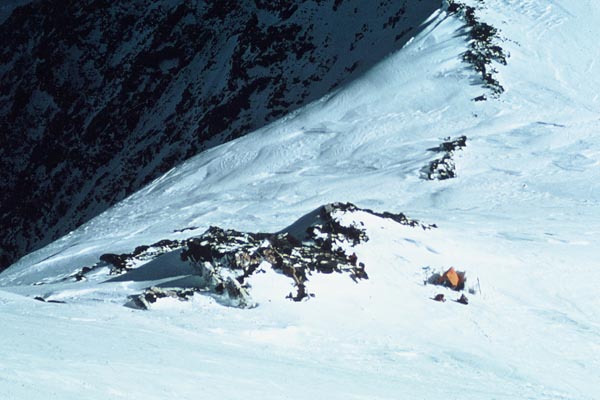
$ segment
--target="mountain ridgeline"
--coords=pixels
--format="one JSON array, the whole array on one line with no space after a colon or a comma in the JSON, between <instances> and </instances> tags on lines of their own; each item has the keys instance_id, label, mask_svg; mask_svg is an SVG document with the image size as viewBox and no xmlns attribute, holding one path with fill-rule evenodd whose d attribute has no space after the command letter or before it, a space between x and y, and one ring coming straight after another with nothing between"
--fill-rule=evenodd
<instances>
[{"instance_id":1,"label":"mountain ridgeline","mask_svg":"<svg viewBox=\"0 0 600 400\"><path fill-rule=\"evenodd\" d=\"M210 147L244 135L324 95L361 74L414 36L423 22L441 3L437 0L317 0L301 2L287 0L269 1L183 1L161 0L149 3L138 0L115 2L98 0L58 3L48 0L39 0L17 7L0 25L3 46L0 51L0 169L0 271L24 255L76 228L186 159Z\"/></svg>"}]
</instances>

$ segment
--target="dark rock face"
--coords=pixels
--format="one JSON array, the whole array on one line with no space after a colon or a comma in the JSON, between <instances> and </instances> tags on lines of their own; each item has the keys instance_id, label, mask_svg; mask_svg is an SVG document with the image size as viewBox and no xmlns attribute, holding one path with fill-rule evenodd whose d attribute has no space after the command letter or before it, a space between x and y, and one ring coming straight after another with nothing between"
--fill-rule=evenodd
<instances>
[{"instance_id":1,"label":"dark rock face","mask_svg":"<svg viewBox=\"0 0 600 400\"><path fill-rule=\"evenodd\" d=\"M86 274L91 273L102 267L111 266L110 274L123 274L121 281L126 280L130 271L169 252L178 251L180 262L193 266L194 285L190 287L174 287L150 288L139 295L131 296L129 306L136 308L145 309L160 298L169 297L185 300L197 292L211 296L221 304L243 308L256 306L251 297L248 277L272 269L290 278L295 290L286 297L294 301L300 301L315 295L307 287L312 274L344 274L356 282L369 278L364 263L359 260L352 248L369 240L360 213L366 213L404 225L427 230L436 227L407 218L404 214L378 213L368 209L362 209L350 203L333 203L321 207L304 217L288 228L278 233L249 233L212 227L200 236L177 242L165 240L151 246L141 246L129 254L105 254L95 266L86 268L67 278L73 281L85 280Z\"/></svg>"},{"instance_id":2,"label":"dark rock face","mask_svg":"<svg viewBox=\"0 0 600 400\"><path fill-rule=\"evenodd\" d=\"M243 135L323 95L366 70L390 52L400 48L416 32L417 26L439 7L439 0L381 0L243 1L123 1L87 0L59 3L48 0L38 0L15 9L0 26L3 45L0 49L0 223L0 270L23 255L67 233L190 156L222 142Z\"/></svg>"}]
</instances>

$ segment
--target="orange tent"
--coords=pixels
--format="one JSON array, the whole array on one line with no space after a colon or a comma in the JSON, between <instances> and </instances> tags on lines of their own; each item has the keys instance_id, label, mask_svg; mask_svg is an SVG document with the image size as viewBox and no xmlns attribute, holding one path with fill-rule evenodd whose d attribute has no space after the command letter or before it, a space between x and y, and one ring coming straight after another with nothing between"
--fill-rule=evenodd
<instances>
[{"instance_id":1,"label":"orange tent","mask_svg":"<svg viewBox=\"0 0 600 400\"><path fill-rule=\"evenodd\" d=\"M440 278L440 282L439 283L450 287L456 290L464 281L464 273L460 274L451 266ZM460 278L462 274L462 279Z\"/></svg>"}]
</instances>

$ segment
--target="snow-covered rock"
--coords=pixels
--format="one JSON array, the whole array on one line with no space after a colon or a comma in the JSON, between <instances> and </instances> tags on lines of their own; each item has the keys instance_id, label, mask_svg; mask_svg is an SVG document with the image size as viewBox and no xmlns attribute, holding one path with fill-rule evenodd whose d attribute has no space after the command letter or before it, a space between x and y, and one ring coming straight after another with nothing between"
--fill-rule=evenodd
<instances>
[{"instance_id":1,"label":"snow-covered rock","mask_svg":"<svg viewBox=\"0 0 600 400\"><path fill-rule=\"evenodd\" d=\"M421 175L424 179L431 180L442 180L454 178L456 177L456 166L453 158L455 150L459 150L466 146L467 136L462 136L451 141L449 137L438 146L427 150L442 154L440 157L433 160L421 170Z\"/></svg>"},{"instance_id":2,"label":"snow-covered rock","mask_svg":"<svg viewBox=\"0 0 600 400\"><path fill-rule=\"evenodd\" d=\"M368 278L368 265L357 256L357 247L369 241L369 232L379 228L389 221L402 226L429 230L435 227L407 218L404 214L380 213L367 209L361 209L350 203L332 203L318 208L304 216L284 230L276 233L248 233L211 226L204 234L180 241L162 240L149 246L143 245L136 247L131 253L119 254L104 253L95 264L69 272L47 277L31 285L51 287L62 286L65 293L73 291L78 294L77 288L90 283L142 282L148 286L142 293L129 295L127 305L136 308L147 309L158 300L175 298L181 300L189 299L194 293L209 295L222 305L249 309L257 305L252 296L251 281L255 275L273 271L289 278L292 290L286 297L297 302L315 296L315 292L309 289L311 277L316 274L345 274L355 283ZM52 295L65 299L69 297L55 290ZM389 240L395 240L391 231Z\"/></svg>"}]
</instances>

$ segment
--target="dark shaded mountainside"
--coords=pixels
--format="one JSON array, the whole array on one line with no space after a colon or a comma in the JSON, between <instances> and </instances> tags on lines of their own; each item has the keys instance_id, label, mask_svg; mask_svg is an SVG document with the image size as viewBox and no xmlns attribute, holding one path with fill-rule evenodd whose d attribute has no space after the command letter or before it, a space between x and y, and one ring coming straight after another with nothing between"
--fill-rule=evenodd
<instances>
[{"instance_id":1,"label":"dark shaded mountainside","mask_svg":"<svg viewBox=\"0 0 600 400\"><path fill-rule=\"evenodd\" d=\"M62 2L40 0L15 8L0 26L2 41L0 56L0 271L20 257L69 232L187 158L203 150L245 134L320 97L357 76L391 52L400 48L440 4L439 0L393 0L231 1L121 1L89 0Z\"/></svg>"}]
</instances>

